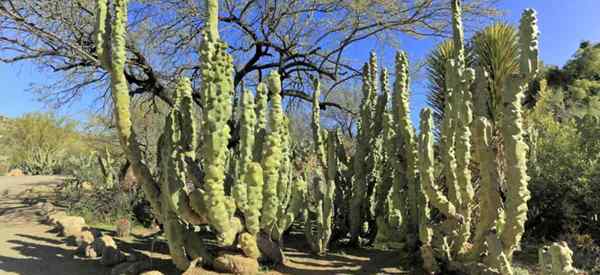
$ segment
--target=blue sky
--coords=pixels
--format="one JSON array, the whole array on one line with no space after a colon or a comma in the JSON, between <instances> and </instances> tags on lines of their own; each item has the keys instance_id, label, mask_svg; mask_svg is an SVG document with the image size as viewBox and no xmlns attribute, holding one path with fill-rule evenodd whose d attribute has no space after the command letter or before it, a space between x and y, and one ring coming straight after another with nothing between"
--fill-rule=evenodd
<instances>
[{"instance_id":1,"label":"blue sky","mask_svg":"<svg viewBox=\"0 0 600 275\"><path fill-rule=\"evenodd\" d=\"M540 30L541 31L540 54L541 60L546 64L562 65L568 60L578 47L579 43L584 40L590 40L594 42L600 42L600 1L596 0L503 0L498 3L498 8L504 10L506 14L499 19L517 25L521 12L526 8L533 8L537 10ZM32 83L43 84L54 76L43 72L39 72L34 65L27 63L9 65L0 63L0 79L2 95L0 99L0 115L15 117L27 112L47 110L46 106L37 100L36 96L28 92ZM411 60L422 60L424 57L439 40L433 39L418 39L402 37L403 49L407 51ZM425 106L425 91L423 81L416 80L412 86L413 95L411 99L411 105L413 120L417 121L418 111ZM59 112L77 119L84 119L92 103L84 98ZM392 63L389 57L393 56L393 52L382 47L373 42L367 47L374 48L382 58L382 65L391 68ZM352 54L358 59L367 60L369 51L361 50L353 50Z\"/></svg>"}]
</instances>

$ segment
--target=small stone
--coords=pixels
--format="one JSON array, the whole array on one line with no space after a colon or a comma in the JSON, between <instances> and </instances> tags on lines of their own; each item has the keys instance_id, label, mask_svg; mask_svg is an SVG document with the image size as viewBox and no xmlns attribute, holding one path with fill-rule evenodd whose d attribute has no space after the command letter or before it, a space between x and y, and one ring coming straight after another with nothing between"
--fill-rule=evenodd
<instances>
[{"instance_id":1,"label":"small stone","mask_svg":"<svg viewBox=\"0 0 600 275\"><path fill-rule=\"evenodd\" d=\"M223 253L223 254L216 258L213 265L214 269L219 272L226 273L231 273L239 275L253 275L258 273L259 269L259 265L257 260L243 256L243 255L227 253Z\"/></svg>"}]
</instances>

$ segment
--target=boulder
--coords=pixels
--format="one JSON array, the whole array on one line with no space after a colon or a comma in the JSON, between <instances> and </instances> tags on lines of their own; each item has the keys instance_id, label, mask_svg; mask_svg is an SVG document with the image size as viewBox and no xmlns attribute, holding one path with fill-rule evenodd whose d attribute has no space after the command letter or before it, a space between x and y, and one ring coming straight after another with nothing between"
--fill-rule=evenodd
<instances>
[{"instance_id":1,"label":"boulder","mask_svg":"<svg viewBox=\"0 0 600 275\"><path fill-rule=\"evenodd\" d=\"M117 220L116 225L116 233L117 237L129 237L131 228L129 220L125 218Z\"/></svg>"},{"instance_id":2,"label":"boulder","mask_svg":"<svg viewBox=\"0 0 600 275\"><path fill-rule=\"evenodd\" d=\"M7 176L16 177L24 176L24 172L20 169L13 169L11 170L6 174Z\"/></svg>"},{"instance_id":3,"label":"boulder","mask_svg":"<svg viewBox=\"0 0 600 275\"><path fill-rule=\"evenodd\" d=\"M126 261L126 255L122 251L118 250L117 246L114 240L109 236L103 236L96 239L92 245L93 248L98 255L102 257L100 261L103 265L112 266Z\"/></svg>"},{"instance_id":4,"label":"boulder","mask_svg":"<svg viewBox=\"0 0 600 275\"><path fill-rule=\"evenodd\" d=\"M58 219L57 224L57 228L60 230L59 234L65 237L78 236L87 226L84 219L78 216L65 216Z\"/></svg>"},{"instance_id":5,"label":"boulder","mask_svg":"<svg viewBox=\"0 0 600 275\"><path fill-rule=\"evenodd\" d=\"M258 274L259 270L259 265L256 259L249 258L239 254L235 254L226 252L215 258L213 265L214 269L219 272L226 273L230 273L240 275L251 275Z\"/></svg>"},{"instance_id":6,"label":"boulder","mask_svg":"<svg viewBox=\"0 0 600 275\"><path fill-rule=\"evenodd\" d=\"M258 248L263 259L274 264L279 264L285 262L285 257L283 251L277 242L273 241L268 234L261 232L258 235L256 240Z\"/></svg>"},{"instance_id":7,"label":"boulder","mask_svg":"<svg viewBox=\"0 0 600 275\"><path fill-rule=\"evenodd\" d=\"M50 213L48 214L45 222L49 225L56 226L58 225L58 220L64 217L68 216L64 211L60 211L58 212Z\"/></svg>"}]
</instances>

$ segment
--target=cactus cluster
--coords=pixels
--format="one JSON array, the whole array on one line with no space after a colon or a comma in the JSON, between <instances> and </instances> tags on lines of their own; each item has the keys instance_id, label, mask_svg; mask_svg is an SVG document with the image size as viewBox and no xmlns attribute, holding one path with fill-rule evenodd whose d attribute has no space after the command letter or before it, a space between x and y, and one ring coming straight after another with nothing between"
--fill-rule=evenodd
<instances>
[{"instance_id":1,"label":"cactus cluster","mask_svg":"<svg viewBox=\"0 0 600 275\"><path fill-rule=\"evenodd\" d=\"M421 112L420 136L416 134L410 118L408 56L401 51L395 58L395 83L391 89L387 70L378 71L377 57L372 53L363 70L362 100L354 154L347 156L338 131L321 129L320 81L315 78L312 111L313 146L310 150L316 159L315 169L310 170L305 166L296 167L288 120L283 110L281 77L273 71L264 83L258 85L254 94L248 90L242 91L239 103L239 120L234 113L233 61L218 31L218 0L206 0L207 18L200 51L202 80L199 93L202 112L197 111L191 81L183 76L173 86L172 105L159 140L159 169L155 174L149 169L133 129L129 107L129 90L125 75L126 53L127 0L97 0L97 63L110 74L115 117L121 145L159 221L163 224L172 257L179 269L185 270L195 258L202 258L203 263L210 264L213 257L194 227L208 224L221 246L238 246L245 255L255 259L265 256L260 249L263 237L282 245L282 237L300 213L304 214L304 232L313 251L322 255L334 236L349 236L351 244L361 244L361 239L379 242L398 242L409 252L421 255L424 269L432 273L448 268L465 269L471 263L482 264L487 271L512 275L510 261L523 233L529 196L525 166L527 146L523 141L521 99L528 82L537 72L537 31L535 13L529 9L523 14L520 30L520 72L510 77L501 92L504 107L502 120L494 130L485 117L473 117L472 89L485 89L488 79L485 70L468 68L465 59L460 1L452 0L454 37L451 58L446 64L445 103L440 135L439 149L442 171L436 173L432 111L427 108ZM501 132L504 151L502 163L506 168L506 176L498 177L498 158L489 143L495 131ZM473 163L479 164L480 190L476 200L471 172ZM232 136L230 125L239 125L239 142L230 148ZM443 217L434 222L430 214L434 207ZM500 186L506 186L506 201L502 200Z\"/></svg>"},{"instance_id":2,"label":"cactus cluster","mask_svg":"<svg viewBox=\"0 0 600 275\"><path fill-rule=\"evenodd\" d=\"M445 109L441 132L441 145L443 172L448 194L441 192L440 184L434 179L433 149L431 123L431 112L428 108L421 112L422 125L420 141L420 164L421 186L430 205L440 211L446 218L441 224L435 225L432 229L441 233L439 240L431 240L430 234L421 239L424 245L421 249L425 269L433 274L437 269L435 258L440 259L452 268L465 269L470 262L483 263L488 270L500 274L512 274L511 260L513 253L519 246L519 242L523 233L527 210L527 201L530 196L527 186L526 163L527 146L523 141L521 101L529 80L537 73L537 31L535 13L531 10L527 10L523 13L520 30L520 72L509 78L502 92L504 110L502 121L498 127L503 139L504 156L502 160L506 168L505 178L497 177L498 159L491 144L493 129L485 117L479 117L473 121L471 87L480 88L486 86L478 83L485 82L487 73L478 68L478 72L465 66L460 1L452 0L455 53L447 65ZM474 194L469 165L472 165L470 144L475 146L475 156L480 170L479 213L472 212L475 207ZM506 201L502 201L500 185L506 186ZM432 258L431 244L439 251ZM477 224L471 225L475 213L479 218ZM469 236L473 230L475 235ZM420 207L430 207L426 204Z\"/></svg>"},{"instance_id":3,"label":"cactus cluster","mask_svg":"<svg viewBox=\"0 0 600 275\"><path fill-rule=\"evenodd\" d=\"M228 122L232 119L232 109L234 92L232 58L226 51L227 45L219 39L216 16L218 12L218 1L207 0L207 23L203 36L204 40L200 50L202 83L201 89L202 115L198 116L192 96L191 81L183 76L177 81L172 94L173 105L165 120L164 130L159 139L159 169L157 174L152 174L144 161L142 151L136 140L129 111L129 91L125 77L127 0L114 0L110 4L105 0L97 0L98 23L96 39L99 64L110 73L112 94L120 141L155 213L163 225L173 261L179 269L185 270L194 258L201 257L205 263L210 263L212 257L204 247L202 238L194 231L193 226L209 224L221 245L229 246L238 243L245 254L252 258L259 258L257 235L263 233L275 240L280 240L283 232L289 228L302 206L306 187L304 181L293 177L287 119L283 112L281 101L281 80L276 72L271 73L267 82L257 88L256 105L251 92L244 90L241 101L240 139L239 148L228 148L231 133ZM225 184L228 178L233 178L233 185ZM264 142L256 142L255 137L264 137ZM239 157L231 155L235 149L239 152ZM270 108L267 103L269 96L272 102Z\"/></svg>"}]
</instances>

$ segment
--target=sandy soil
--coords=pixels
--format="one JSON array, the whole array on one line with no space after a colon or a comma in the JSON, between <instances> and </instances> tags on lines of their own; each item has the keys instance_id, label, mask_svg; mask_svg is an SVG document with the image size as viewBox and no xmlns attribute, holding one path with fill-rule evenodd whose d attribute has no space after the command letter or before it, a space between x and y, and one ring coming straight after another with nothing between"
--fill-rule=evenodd
<instances>
[{"instance_id":1,"label":"sandy soil","mask_svg":"<svg viewBox=\"0 0 600 275\"><path fill-rule=\"evenodd\" d=\"M50 231L50 227L39 223L40 216L36 214L36 209L29 204L24 204L19 194L28 189L37 186L51 186L60 183L61 178L57 177L35 176L27 177L0 177L0 274L46 275L105 274L109 273L108 269L92 261L78 260L72 257L72 247L67 247L62 240Z\"/></svg>"},{"instance_id":2,"label":"sandy soil","mask_svg":"<svg viewBox=\"0 0 600 275\"><path fill-rule=\"evenodd\" d=\"M101 265L96 261L79 259L73 257L74 248L66 246L61 238L56 236L50 227L40 223L40 217L37 208L32 206L32 202L24 203L24 197L23 192L30 188L49 186L54 187L62 181L61 177L38 176L26 176L24 177L0 177L0 274L46 275L110 274L110 269ZM393 252L386 252L371 250L346 251L337 253L335 251L325 256L317 257L305 252L306 248L305 242L302 236L294 235L286 237L286 250L287 262L283 265L267 268L263 273L272 275L289 274L408 274L395 267L398 263L398 255ZM125 251L140 251L150 255L156 262L155 266L166 274L177 274L168 258L168 249L163 242L151 242L144 236L152 233L141 231L127 239L116 239L119 247ZM52 201L52 197L35 195L39 201ZM104 230L107 235L113 232Z\"/></svg>"}]
</instances>

